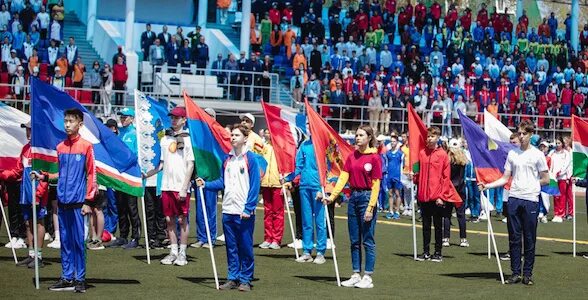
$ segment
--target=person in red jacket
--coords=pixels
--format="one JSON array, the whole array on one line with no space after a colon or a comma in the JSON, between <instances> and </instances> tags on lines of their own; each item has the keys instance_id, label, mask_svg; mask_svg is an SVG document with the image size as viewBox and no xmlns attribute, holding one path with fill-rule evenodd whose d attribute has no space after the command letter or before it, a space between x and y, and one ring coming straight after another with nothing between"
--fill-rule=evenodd
<instances>
[{"instance_id":1,"label":"person in red jacket","mask_svg":"<svg viewBox=\"0 0 588 300\"><path fill-rule=\"evenodd\" d=\"M33 197L32 188L32 183L28 174L30 173L32 165L32 159L31 146L29 142L23 147L16 167L12 169L1 170L0 175L0 182L8 181L9 182L21 182L19 203L21 207L22 214L27 226L27 242L29 249L29 254L27 258L18 262L16 266L21 266L30 268L34 268L35 261L35 256L38 261L39 267L43 267L42 254L42 250L45 232L45 228L43 220L47 213L48 187L48 183L36 181L35 185L36 187L35 194L36 206L38 238L38 245L39 251L35 253L33 245L33 238L32 201ZM30 141L31 131L31 126L30 121L25 124L21 124L21 128L26 128L26 136Z\"/></svg>"},{"instance_id":2,"label":"person in red jacket","mask_svg":"<svg viewBox=\"0 0 588 300\"><path fill-rule=\"evenodd\" d=\"M418 30L421 32L426 22L427 10L427 9L423 2L424 1L418 1L417 5L415 7L414 12L415 18L414 23Z\"/></svg>"},{"instance_id":3,"label":"person in red jacket","mask_svg":"<svg viewBox=\"0 0 588 300\"><path fill-rule=\"evenodd\" d=\"M488 16L488 12L486 8L486 4L484 3L482 3L481 8L478 12L476 21L481 23L479 24L484 28L488 26L489 19Z\"/></svg>"},{"instance_id":4,"label":"person in red jacket","mask_svg":"<svg viewBox=\"0 0 588 300\"><path fill-rule=\"evenodd\" d=\"M433 25L437 28L439 28L440 24L439 24L442 12L442 8L438 1L436 1L431 5L430 9L430 13L433 21Z\"/></svg>"},{"instance_id":5,"label":"person in red jacket","mask_svg":"<svg viewBox=\"0 0 588 300\"><path fill-rule=\"evenodd\" d=\"M364 12L362 8L360 8L359 11L354 20L358 27L359 32L359 36L362 37L364 36L368 28L369 22L369 16Z\"/></svg>"},{"instance_id":6,"label":"person in red jacket","mask_svg":"<svg viewBox=\"0 0 588 300\"><path fill-rule=\"evenodd\" d=\"M386 12L390 15L395 15L396 11L397 1L395 0L386 0L385 7Z\"/></svg>"},{"instance_id":7,"label":"person in red jacket","mask_svg":"<svg viewBox=\"0 0 588 300\"><path fill-rule=\"evenodd\" d=\"M414 9L412 5L410 0L407 0L407 3L405 7L405 11L411 19L413 19L412 18L414 14Z\"/></svg>"},{"instance_id":8,"label":"person in red jacket","mask_svg":"<svg viewBox=\"0 0 588 300\"><path fill-rule=\"evenodd\" d=\"M128 74L127 67L124 63L122 57L118 57L117 62L113 67L113 74L114 90L118 91L120 92L115 92L115 105L123 105L123 101L124 93L121 91L124 91L126 86L126 82L128 78Z\"/></svg>"},{"instance_id":9,"label":"person in red jacket","mask_svg":"<svg viewBox=\"0 0 588 300\"><path fill-rule=\"evenodd\" d=\"M460 21L462 26L466 32L469 32L471 27L472 21L472 14L470 9L468 8L467 7L464 13L460 18Z\"/></svg>"},{"instance_id":10,"label":"person in red jacket","mask_svg":"<svg viewBox=\"0 0 588 300\"><path fill-rule=\"evenodd\" d=\"M454 6L451 6L447 13L446 17L445 18L445 23L450 30L454 31L455 29L456 23L458 19L458 13Z\"/></svg>"},{"instance_id":11,"label":"person in red jacket","mask_svg":"<svg viewBox=\"0 0 588 300\"><path fill-rule=\"evenodd\" d=\"M427 130L426 147L419 152L419 159L420 171L415 175L417 180L418 186L417 199L420 204L422 217L423 235L423 253L417 257L417 261L421 261L430 260L434 262L442 262L442 234L443 218L448 217L453 206L451 202L460 202L461 200L454 196L451 190L452 184L450 178L450 162L447 153L438 144L441 135L441 131L437 126L432 126ZM431 226L433 223L435 230L435 251L432 257L430 254Z\"/></svg>"},{"instance_id":12,"label":"person in red jacket","mask_svg":"<svg viewBox=\"0 0 588 300\"><path fill-rule=\"evenodd\" d=\"M570 86L570 82L566 82L565 86L562 90L560 96L560 101L562 105L564 115L569 116L569 114L572 102L573 95L573 91Z\"/></svg>"},{"instance_id":13,"label":"person in red jacket","mask_svg":"<svg viewBox=\"0 0 588 300\"><path fill-rule=\"evenodd\" d=\"M399 11L398 18L398 30L400 35L402 35L404 32L406 24L407 25L410 23L411 19L410 15L407 13L403 7L401 7Z\"/></svg>"}]
</instances>

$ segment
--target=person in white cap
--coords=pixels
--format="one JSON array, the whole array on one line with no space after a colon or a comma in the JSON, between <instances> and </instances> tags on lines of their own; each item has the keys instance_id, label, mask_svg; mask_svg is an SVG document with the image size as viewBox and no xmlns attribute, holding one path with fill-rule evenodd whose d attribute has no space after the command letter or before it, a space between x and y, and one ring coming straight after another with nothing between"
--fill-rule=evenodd
<instances>
[{"instance_id":1,"label":"person in white cap","mask_svg":"<svg viewBox=\"0 0 588 300\"><path fill-rule=\"evenodd\" d=\"M262 154L264 146L264 142L262 138L256 133L255 133L253 129L255 125L255 117L250 113L244 113L239 116L242 124L246 126L251 132L248 136L246 145L249 150L253 152L258 154Z\"/></svg>"},{"instance_id":2,"label":"person in white cap","mask_svg":"<svg viewBox=\"0 0 588 300\"><path fill-rule=\"evenodd\" d=\"M8 72L11 76L15 74L17 70L18 66L22 65L21 64L20 60L17 56L17 54L16 50L12 49L10 52L10 58L6 61L7 69Z\"/></svg>"},{"instance_id":3,"label":"person in white cap","mask_svg":"<svg viewBox=\"0 0 588 300\"><path fill-rule=\"evenodd\" d=\"M55 73L51 80L51 85L52 85L58 89L63 91L65 86L65 80L62 76L60 71L60 67L58 66L56 66L54 70L55 70Z\"/></svg>"},{"instance_id":4,"label":"person in white cap","mask_svg":"<svg viewBox=\"0 0 588 300\"><path fill-rule=\"evenodd\" d=\"M12 87L12 91L16 99L24 99L26 94L25 90L25 86L26 82L24 75L24 69L22 66L18 66L16 73L12 76L11 81Z\"/></svg>"}]
</instances>

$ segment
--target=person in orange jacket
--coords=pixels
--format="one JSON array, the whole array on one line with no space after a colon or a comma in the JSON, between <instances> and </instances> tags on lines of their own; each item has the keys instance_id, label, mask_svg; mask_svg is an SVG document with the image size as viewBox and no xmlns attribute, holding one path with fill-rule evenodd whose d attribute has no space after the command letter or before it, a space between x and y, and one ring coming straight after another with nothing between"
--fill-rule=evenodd
<instances>
[{"instance_id":1,"label":"person in orange jacket","mask_svg":"<svg viewBox=\"0 0 588 300\"><path fill-rule=\"evenodd\" d=\"M292 29L292 25L288 25L288 29L287 30L285 34L284 32L283 42L286 49L287 58L290 59L292 56L292 46L295 42L296 34Z\"/></svg>"}]
</instances>

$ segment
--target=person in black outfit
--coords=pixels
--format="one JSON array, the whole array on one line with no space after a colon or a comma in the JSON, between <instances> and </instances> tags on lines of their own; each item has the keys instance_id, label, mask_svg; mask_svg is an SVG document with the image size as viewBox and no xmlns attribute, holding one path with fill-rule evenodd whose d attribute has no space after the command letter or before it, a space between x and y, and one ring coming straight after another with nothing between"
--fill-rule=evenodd
<instances>
[{"instance_id":1,"label":"person in black outfit","mask_svg":"<svg viewBox=\"0 0 588 300\"><path fill-rule=\"evenodd\" d=\"M260 79L260 84L262 87L262 100L266 102L270 102L270 91L271 79L269 75L269 73L271 73L273 69L273 64L269 56L270 55L266 55L263 62L261 67L263 74L261 78Z\"/></svg>"},{"instance_id":2,"label":"person in black outfit","mask_svg":"<svg viewBox=\"0 0 588 300\"><path fill-rule=\"evenodd\" d=\"M465 167L467 163L467 159L458 139L451 139L449 142L449 146L447 151L450 159L451 177L451 181L453 185L462 199L465 199ZM459 208L453 205L451 206L455 207L460 233L460 247L469 247L468 240L467 242L465 211L466 205L462 204ZM451 214L447 217L443 218L443 246L449 246L451 222Z\"/></svg>"},{"instance_id":3,"label":"person in black outfit","mask_svg":"<svg viewBox=\"0 0 588 300\"><path fill-rule=\"evenodd\" d=\"M143 51L143 61L149 61L149 51L150 47L154 42L156 38L156 34L155 33L151 31L151 24L147 23L149 24L146 24L146 31L142 33L140 41L141 43L141 48Z\"/></svg>"}]
</instances>

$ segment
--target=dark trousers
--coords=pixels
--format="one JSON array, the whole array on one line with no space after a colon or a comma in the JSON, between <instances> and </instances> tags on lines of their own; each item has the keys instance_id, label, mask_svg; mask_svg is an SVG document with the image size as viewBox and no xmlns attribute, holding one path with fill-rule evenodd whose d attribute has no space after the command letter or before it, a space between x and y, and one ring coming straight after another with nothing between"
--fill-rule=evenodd
<instances>
[{"instance_id":1,"label":"dark trousers","mask_svg":"<svg viewBox=\"0 0 588 300\"><path fill-rule=\"evenodd\" d=\"M455 207L460 234L460 238L463 239L467 238L466 229L466 223L465 212L466 206L464 202L459 208L452 204L447 204L451 206L449 216L443 219L443 238L450 238L451 221L452 215L451 217L451 212L454 206Z\"/></svg>"},{"instance_id":2,"label":"dark trousers","mask_svg":"<svg viewBox=\"0 0 588 300\"><path fill-rule=\"evenodd\" d=\"M132 196L122 192L116 192L119 223L120 230L119 231L119 237L125 239L129 236L130 226L132 226L132 231L131 238L139 240L140 236L140 220L138 210L137 197Z\"/></svg>"},{"instance_id":3,"label":"dark trousers","mask_svg":"<svg viewBox=\"0 0 588 300\"><path fill-rule=\"evenodd\" d=\"M119 81L115 81L114 84L114 88L112 88L116 91L115 94L115 105L123 105L124 97L124 92L123 92L125 89L124 84L125 86L125 82Z\"/></svg>"},{"instance_id":4,"label":"dark trousers","mask_svg":"<svg viewBox=\"0 0 588 300\"><path fill-rule=\"evenodd\" d=\"M45 228L46 232L52 234L50 235L54 235L54 231L55 229L52 216L54 212L53 213L53 208L52 201L57 201L57 191L56 186L52 185L49 185L48 196L47 211L47 215L44 219Z\"/></svg>"},{"instance_id":5,"label":"dark trousers","mask_svg":"<svg viewBox=\"0 0 588 300\"><path fill-rule=\"evenodd\" d=\"M21 210L21 206L19 205L20 193L20 182L6 183L6 187L8 195L8 215L9 220L10 232L12 237L21 238L26 238L26 228Z\"/></svg>"},{"instance_id":6,"label":"dark trousers","mask_svg":"<svg viewBox=\"0 0 588 300\"><path fill-rule=\"evenodd\" d=\"M523 275L531 277L535 258L535 249L539 208L539 203L512 197L509 197L508 206L508 220L507 224L509 236L509 249L511 257L511 268L513 275L521 275L521 251L524 238L524 256Z\"/></svg>"},{"instance_id":7,"label":"dark trousers","mask_svg":"<svg viewBox=\"0 0 588 300\"><path fill-rule=\"evenodd\" d=\"M155 187L145 187L145 199L146 218L148 235L150 240L159 240L161 241L166 238L166 225L165 218L162 211L162 206L161 197L157 196Z\"/></svg>"},{"instance_id":8,"label":"dark trousers","mask_svg":"<svg viewBox=\"0 0 588 300\"><path fill-rule=\"evenodd\" d=\"M292 189L291 194L295 215L295 221L296 225L295 232L295 238L301 240L302 238L302 216L300 199L299 188L300 187L296 186Z\"/></svg>"},{"instance_id":9,"label":"dark trousers","mask_svg":"<svg viewBox=\"0 0 588 300\"><path fill-rule=\"evenodd\" d=\"M422 224L423 228L423 253L430 253L431 229L431 225L433 224L435 232L435 253L442 254L442 221L449 213L450 205L438 206L436 205L435 201L427 202L421 203Z\"/></svg>"},{"instance_id":10,"label":"dark trousers","mask_svg":"<svg viewBox=\"0 0 588 300\"><path fill-rule=\"evenodd\" d=\"M329 215L329 220L332 233L333 237L335 234L335 220L334 216L335 202L331 202L327 207ZM327 234L328 238L330 238L328 235L328 231Z\"/></svg>"},{"instance_id":11,"label":"dark trousers","mask_svg":"<svg viewBox=\"0 0 588 300\"><path fill-rule=\"evenodd\" d=\"M100 90L100 86L92 86L91 88L96 90L96 91L92 91L92 100L94 104L99 104L101 99L100 92L101 91L97 91L99 88Z\"/></svg>"}]
</instances>

